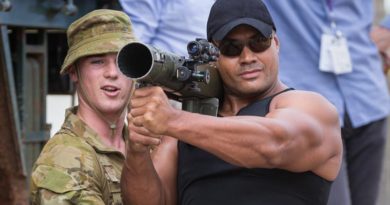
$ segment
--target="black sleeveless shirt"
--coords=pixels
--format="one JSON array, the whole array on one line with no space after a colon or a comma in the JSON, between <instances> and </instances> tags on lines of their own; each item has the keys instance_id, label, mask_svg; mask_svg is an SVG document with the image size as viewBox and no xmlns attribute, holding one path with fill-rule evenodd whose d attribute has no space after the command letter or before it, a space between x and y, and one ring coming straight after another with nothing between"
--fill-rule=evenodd
<instances>
[{"instance_id":1,"label":"black sleeveless shirt","mask_svg":"<svg viewBox=\"0 0 390 205\"><path fill-rule=\"evenodd\" d=\"M220 159L214 155L186 143L179 142L178 183L178 204L181 205L326 205L329 193L331 182L326 180L311 172L295 173L279 169L266 169L260 168L248 169L232 165ZM274 95L253 103L241 109L237 115L246 115L265 116L269 111L269 106L272 99L280 92ZM287 89L281 92L287 91L292 89Z\"/></svg>"}]
</instances>

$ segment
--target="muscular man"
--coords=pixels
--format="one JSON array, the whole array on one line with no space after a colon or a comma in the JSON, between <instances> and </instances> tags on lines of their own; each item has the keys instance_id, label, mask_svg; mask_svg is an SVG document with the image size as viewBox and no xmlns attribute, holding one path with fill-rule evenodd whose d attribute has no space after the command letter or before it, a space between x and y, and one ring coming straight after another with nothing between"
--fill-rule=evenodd
<instances>
[{"instance_id":1,"label":"muscular man","mask_svg":"<svg viewBox=\"0 0 390 205\"><path fill-rule=\"evenodd\" d=\"M218 69L224 84L224 97L218 118L174 109L169 105L167 97L160 87L146 87L135 90L131 100L131 111L128 116L130 133L130 143L122 175L122 193L126 204L168 204L192 205L239 204L250 205L254 204L291 205L326 205L331 184L337 175L340 167L342 148L338 115L336 109L323 97L316 93L291 89L278 79L278 53L280 45L272 19L265 5L259 0L217 0L211 10L208 21L207 30L208 40L214 43L219 49ZM149 146L157 146L151 152Z\"/></svg>"}]
</instances>

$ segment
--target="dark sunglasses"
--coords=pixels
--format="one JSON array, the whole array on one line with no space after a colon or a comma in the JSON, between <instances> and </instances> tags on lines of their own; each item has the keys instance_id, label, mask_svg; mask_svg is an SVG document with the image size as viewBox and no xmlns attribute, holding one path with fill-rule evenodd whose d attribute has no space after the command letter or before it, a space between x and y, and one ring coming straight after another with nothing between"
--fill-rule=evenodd
<instances>
[{"instance_id":1,"label":"dark sunglasses","mask_svg":"<svg viewBox=\"0 0 390 205\"><path fill-rule=\"evenodd\" d=\"M253 37L249 39L245 40L240 40L230 39L226 38L221 41L220 40L219 47L218 45L221 54L225 56L231 57L235 57L240 55L244 47L247 46L252 51L257 53L262 52L268 49L271 45L272 40L272 36L267 38L260 34L258 34Z\"/></svg>"}]
</instances>

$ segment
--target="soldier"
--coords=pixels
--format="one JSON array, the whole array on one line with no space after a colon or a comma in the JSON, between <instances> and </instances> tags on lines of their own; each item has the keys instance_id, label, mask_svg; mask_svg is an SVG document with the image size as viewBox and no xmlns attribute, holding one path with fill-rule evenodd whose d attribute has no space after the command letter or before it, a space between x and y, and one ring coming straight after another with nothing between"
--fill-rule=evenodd
<instances>
[{"instance_id":1,"label":"soldier","mask_svg":"<svg viewBox=\"0 0 390 205\"><path fill-rule=\"evenodd\" d=\"M68 109L61 129L46 144L33 168L31 183L31 195L33 204L122 204L119 182L125 153L125 137L127 133L124 120L127 113L127 108L132 87L132 81L121 73L116 63L116 55L120 48L126 44L135 41L130 20L128 16L122 12L102 9L90 12L70 25L67 32L69 50L60 71L61 74L69 74L71 79L75 83L78 95L79 105Z\"/></svg>"}]
</instances>

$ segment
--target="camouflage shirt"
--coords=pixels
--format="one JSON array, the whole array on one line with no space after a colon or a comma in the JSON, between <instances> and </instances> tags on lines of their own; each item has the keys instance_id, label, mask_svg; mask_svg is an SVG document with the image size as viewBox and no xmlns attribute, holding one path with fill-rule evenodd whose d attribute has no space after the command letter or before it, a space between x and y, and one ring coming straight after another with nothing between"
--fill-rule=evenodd
<instances>
[{"instance_id":1,"label":"camouflage shirt","mask_svg":"<svg viewBox=\"0 0 390 205\"><path fill-rule=\"evenodd\" d=\"M92 204L96 205L105 204L122 204L119 182L123 163L125 158L122 153L111 148L103 144L96 132L90 128L76 115L77 107L66 110L65 121L61 128L47 143L43 149L33 168L31 179L31 196L32 204L54 204L58 205L65 204Z\"/></svg>"}]
</instances>

